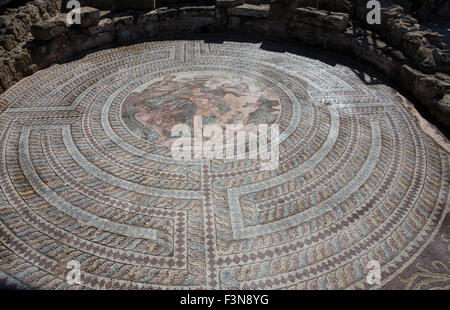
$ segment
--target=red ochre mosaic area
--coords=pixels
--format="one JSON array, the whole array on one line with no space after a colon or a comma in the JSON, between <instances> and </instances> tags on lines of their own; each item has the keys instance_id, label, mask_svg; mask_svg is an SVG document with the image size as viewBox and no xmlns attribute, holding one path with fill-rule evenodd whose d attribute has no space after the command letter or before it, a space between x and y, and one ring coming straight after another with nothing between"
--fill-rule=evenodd
<instances>
[{"instance_id":1,"label":"red ochre mosaic area","mask_svg":"<svg viewBox=\"0 0 450 310\"><path fill-rule=\"evenodd\" d=\"M171 135L172 128L179 124L186 124L194 131L194 116L200 117L204 125L216 125L225 130L227 124L242 125L242 131L250 130L250 125L261 124L271 124L275 122L280 108L280 101L276 93L267 85L261 84L260 80L246 79L241 75L218 71L212 72L194 71L195 72L181 73L165 77L148 85L144 85L127 97L123 103L121 116L126 127L137 136L146 140L153 144L171 146L174 139Z\"/></svg>"},{"instance_id":2,"label":"red ochre mosaic area","mask_svg":"<svg viewBox=\"0 0 450 310\"><path fill-rule=\"evenodd\" d=\"M95 52L73 62L53 66L21 81L1 96L0 129L0 287L47 289L293 289L450 288L449 253L449 154L419 128L414 119L401 103L404 99L375 76L356 66L330 56L289 46L231 41L180 40L153 42ZM280 131L280 163L275 170L263 170L258 160L177 160L171 157L168 130L173 124L189 121L195 114L219 125L236 122L278 124ZM66 282L67 262L77 260L81 266L81 285ZM370 260L378 260L381 266L381 284L367 284L366 277Z\"/></svg>"}]
</instances>

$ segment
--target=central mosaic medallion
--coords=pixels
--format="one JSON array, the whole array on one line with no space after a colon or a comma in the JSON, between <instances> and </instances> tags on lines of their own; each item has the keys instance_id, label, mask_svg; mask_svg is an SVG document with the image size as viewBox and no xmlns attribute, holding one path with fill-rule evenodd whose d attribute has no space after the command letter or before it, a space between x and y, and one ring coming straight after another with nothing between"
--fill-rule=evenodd
<instances>
[{"instance_id":1,"label":"central mosaic medallion","mask_svg":"<svg viewBox=\"0 0 450 310\"><path fill-rule=\"evenodd\" d=\"M173 141L171 130L176 124L186 124L193 127L193 120L195 116L201 117L203 124L213 124L225 128L225 124L243 124L244 128L248 128L250 124L273 124L277 119L281 105L279 96L272 88L260 81L236 74L217 71L201 71L199 72L183 72L166 76L147 83L134 90L127 96L122 105L121 117L124 123L133 134L154 144L159 145L170 146Z\"/></svg>"}]
</instances>

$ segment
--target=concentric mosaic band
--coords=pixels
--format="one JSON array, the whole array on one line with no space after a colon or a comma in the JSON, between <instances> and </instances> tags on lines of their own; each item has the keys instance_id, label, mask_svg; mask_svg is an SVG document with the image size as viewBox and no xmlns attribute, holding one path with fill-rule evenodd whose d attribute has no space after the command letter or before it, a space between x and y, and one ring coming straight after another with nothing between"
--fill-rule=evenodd
<instances>
[{"instance_id":1,"label":"concentric mosaic band","mask_svg":"<svg viewBox=\"0 0 450 310\"><path fill-rule=\"evenodd\" d=\"M96 52L76 61L51 67L23 80L0 97L6 104L0 116L0 285L7 287L39 289L300 289L450 288L449 256L450 154L419 128L412 116L401 103L403 98L367 71L336 58L295 47L266 43L264 50L260 44L229 41L218 43L200 40L151 42ZM167 142L170 125L191 119L195 115L202 115L211 123L224 124L237 118L249 123L277 123L280 129L280 162L276 170L262 170L259 160L178 160L172 157ZM377 259L382 267L381 284L371 285L366 282L367 262ZM71 285L66 281L67 263L72 260L80 261L82 285Z\"/></svg>"}]
</instances>

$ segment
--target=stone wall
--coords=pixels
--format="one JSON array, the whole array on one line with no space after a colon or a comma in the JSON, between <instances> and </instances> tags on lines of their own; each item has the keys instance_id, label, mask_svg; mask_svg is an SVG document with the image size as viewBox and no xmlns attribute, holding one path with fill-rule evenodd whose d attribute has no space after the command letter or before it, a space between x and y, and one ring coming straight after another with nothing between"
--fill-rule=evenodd
<instances>
[{"instance_id":1,"label":"stone wall","mask_svg":"<svg viewBox=\"0 0 450 310\"><path fill-rule=\"evenodd\" d=\"M172 6L193 5L214 5L215 0L79 0L80 4L84 6L94 7L103 10L108 10L117 11L130 9L139 10L151 9L155 8ZM62 0L64 9L68 0Z\"/></svg>"},{"instance_id":2,"label":"stone wall","mask_svg":"<svg viewBox=\"0 0 450 310\"><path fill-rule=\"evenodd\" d=\"M186 35L192 33L245 33L251 36L276 40L283 40L316 46L334 51L358 60L369 65L425 107L435 120L446 128L450 130L450 55L441 35L421 29L417 21L405 13L402 7L394 5L384 6L382 12L382 24L378 26L365 25L365 1L352 0L349 11L334 6L334 10L320 10L316 8L301 7L297 8L282 0L273 0L271 10L269 5L243 4L244 0L217 0L214 6L193 6L163 7L151 10L130 10L119 12L101 12L93 8L82 8L82 25L67 26L64 21L66 15L60 14L36 22L31 29L32 37L27 40L26 45L22 47L25 56L15 60L16 71L23 70L1 86L2 92L19 78L56 62L63 62L78 54L87 52L94 49L117 44L129 44L142 40L149 40L168 35ZM10 64L1 63L0 73L10 70ZM281 19L279 13L284 7L292 11ZM328 1L328 5L334 5L338 2ZM16 59L8 53L9 59Z\"/></svg>"},{"instance_id":3,"label":"stone wall","mask_svg":"<svg viewBox=\"0 0 450 310\"><path fill-rule=\"evenodd\" d=\"M30 29L33 24L50 19L58 13L58 0L34 0L26 2L23 6L6 9L0 17L0 93L25 76L33 72L29 64L31 59L30 52L26 46L26 42L34 40L30 33Z\"/></svg>"},{"instance_id":4,"label":"stone wall","mask_svg":"<svg viewBox=\"0 0 450 310\"><path fill-rule=\"evenodd\" d=\"M408 13L412 14L416 17L422 22L429 21L450 21L450 1L446 0L415 0L417 1L409 0L394 0L395 3L403 7ZM415 1L416 5L413 5Z\"/></svg>"}]
</instances>

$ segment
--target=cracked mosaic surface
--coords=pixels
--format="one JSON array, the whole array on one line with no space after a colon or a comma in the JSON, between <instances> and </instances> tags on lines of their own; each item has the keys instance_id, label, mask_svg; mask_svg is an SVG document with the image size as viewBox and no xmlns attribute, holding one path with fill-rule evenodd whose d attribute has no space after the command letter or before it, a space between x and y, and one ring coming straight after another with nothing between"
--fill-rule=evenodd
<instances>
[{"instance_id":1,"label":"cracked mosaic surface","mask_svg":"<svg viewBox=\"0 0 450 310\"><path fill-rule=\"evenodd\" d=\"M449 288L449 278L449 154L419 129L396 92L367 71L329 56L280 45L225 41L220 43L198 40L153 42L95 52L79 60L40 71L17 84L0 97L5 104L0 111L0 285L8 287L59 289L73 288L122 289L138 288L275 289L410 288ZM256 160L220 161L174 160L164 142L167 137L165 126L191 117L196 112L223 124L238 116L254 121L276 122L280 129L280 164L276 170L264 171ZM382 267L382 283L373 287L366 283L367 263L377 259ZM68 285L66 263L78 259L82 269L82 285ZM170 95L170 105L161 102Z\"/></svg>"}]
</instances>

